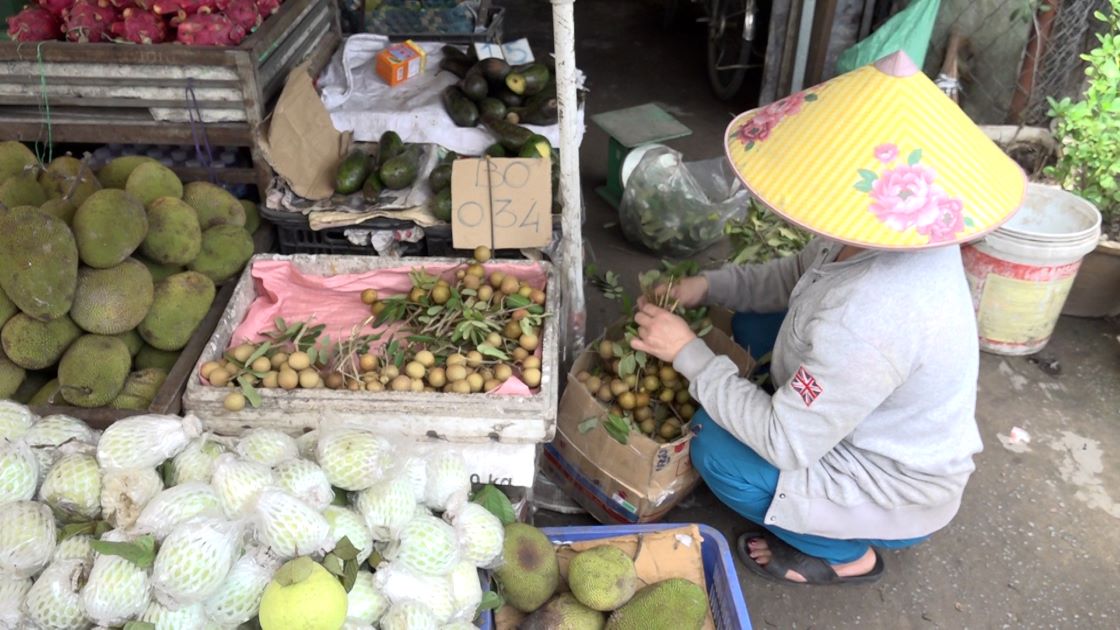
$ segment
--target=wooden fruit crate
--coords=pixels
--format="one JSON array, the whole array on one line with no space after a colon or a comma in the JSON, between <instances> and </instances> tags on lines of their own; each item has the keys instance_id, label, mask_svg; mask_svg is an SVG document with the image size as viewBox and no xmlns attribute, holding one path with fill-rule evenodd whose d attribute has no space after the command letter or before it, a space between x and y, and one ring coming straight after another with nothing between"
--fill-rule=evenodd
<instances>
[{"instance_id":1,"label":"wooden fruit crate","mask_svg":"<svg viewBox=\"0 0 1120 630\"><path fill-rule=\"evenodd\" d=\"M505 264L541 269L548 275L546 317L541 336L542 379L538 392L526 397L477 394L378 392L320 389L257 389L263 401L259 409L248 406L236 413L225 409L223 402L230 389L204 385L197 374L203 363L220 358L229 346L236 327L243 321L258 293L251 266L259 260L290 261L298 271L311 275L331 275L360 273L381 269L414 268L464 264L464 260L444 258L387 258L364 256L310 255L257 255L245 269L226 312L200 357L193 377L189 379L183 399L184 410L201 417L208 430L225 435L236 435L249 428L267 427L297 434L334 422L373 428L388 438L482 444L497 442L510 445L549 442L555 433L559 382L557 317L560 306L560 293L553 266L546 262L500 261Z\"/></svg>"},{"instance_id":2,"label":"wooden fruit crate","mask_svg":"<svg viewBox=\"0 0 1120 630\"><path fill-rule=\"evenodd\" d=\"M221 169L218 174L224 182L257 185L264 192L272 175L258 148L261 127L292 69L306 61L316 73L325 66L341 39L337 3L320 0L288 0L238 47L189 47L173 43L149 45L57 42L30 43L0 42L0 139L63 143L128 143L191 146L204 127L210 146L249 147L253 155L254 168ZM207 175L203 169L183 170L184 179L202 179ZM192 115L204 124L191 123Z\"/></svg>"}]
</instances>

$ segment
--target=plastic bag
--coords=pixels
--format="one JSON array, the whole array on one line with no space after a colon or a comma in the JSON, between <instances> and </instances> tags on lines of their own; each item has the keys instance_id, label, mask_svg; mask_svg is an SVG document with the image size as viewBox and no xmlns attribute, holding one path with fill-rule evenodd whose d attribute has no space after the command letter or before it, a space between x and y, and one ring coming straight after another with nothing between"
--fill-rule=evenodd
<instances>
[{"instance_id":1,"label":"plastic bag","mask_svg":"<svg viewBox=\"0 0 1120 630\"><path fill-rule=\"evenodd\" d=\"M836 62L836 74L842 74L877 61L899 50L904 51L918 68L922 67L924 62L941 3L941 0L916 0L882 24L873 34L844 51Z\"/></svg>"},{"instance_id":2,"label":"plastic bag","mask_svg":"<svg viewBox=\"0 0 1120 630\"><path fill-rule=\"evenodd\" d=\"M724 225L730 220L741 218L746 212L749 195L723 157L685 164L680 153L669 148L657 147L646 152L628 179L619 212L621 227L628 240L643 245L658 254L679 258L690 257L719 241L723 236Z\"/></svg>"}]
</instances>

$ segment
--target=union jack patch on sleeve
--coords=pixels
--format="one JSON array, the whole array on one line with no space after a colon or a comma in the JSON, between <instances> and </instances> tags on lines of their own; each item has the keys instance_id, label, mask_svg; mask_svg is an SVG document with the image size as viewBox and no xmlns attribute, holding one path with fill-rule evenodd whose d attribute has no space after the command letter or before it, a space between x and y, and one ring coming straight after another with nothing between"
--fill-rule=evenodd
<instances>
[{"instance_id":1,"label":"union jack patch on sleeve","mask_svg":"<svg viewBox=\"0 0 1120 630\"><path fill-rule=\"evenodd\" d=\"M802 365L796 373L790 383L793 390L800 396L807 407L811 406L816 399L823 393L823 389L816 379Z\"/></svg>"}]
</instances>

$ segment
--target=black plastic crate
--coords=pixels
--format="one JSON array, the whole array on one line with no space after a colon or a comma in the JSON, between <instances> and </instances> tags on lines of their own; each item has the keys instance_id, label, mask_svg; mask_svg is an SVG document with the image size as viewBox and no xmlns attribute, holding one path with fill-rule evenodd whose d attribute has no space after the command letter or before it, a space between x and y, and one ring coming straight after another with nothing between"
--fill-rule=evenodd
<instances>
[{"instance_id":1,"label":"black plastic crate","mask_svg":"<svg viewBox=\"0 0 1120 630\"><path fill-rule=\"evenodd\" d=\"M468 254L467 250L458 250L454 248L450 224L425 228L425 238L428 256L435 257L455 257ZM493 252L494 258L505 259L524 259L519 249L504 249ZM552 233L553 243L557 243L562 236L561 223L561 215L553 215Z\"/></svg>"},{"instance_id":2,"label":"black plastic crate","mask_svg":"<svg viewBox=\"0 0 1120 630\"><path fill-rule=\"evenodd\" d=\"M316 231L311 229L305 215L295 213L274 211L262 205L260 209L261 216L276 227L278 250L282 254L378 255L371 246L354 245L345 235L345 230L358 228L379 229L391 229L411 227L411 222L388 219L372 219L361 224ZM422 240L415 243L401 243L401 256L426 256L425 242Z\"/></svg>"},{"instance_id":3,"label":"black plastic crate","mask_svg":"<svg viewBox=\"0 0 1120 630\"><path fill-rule=\"evenodd\" d=\"M489 10L485 30L477 30L470 32L398 32L380 33L388 36L391 41L402 41L411 40L419 42L438 42L450 44L462 44L485 43L499 44L503 42L503 33L505 9L500 7L496 7Z\"/></svg>"}]
</instances>

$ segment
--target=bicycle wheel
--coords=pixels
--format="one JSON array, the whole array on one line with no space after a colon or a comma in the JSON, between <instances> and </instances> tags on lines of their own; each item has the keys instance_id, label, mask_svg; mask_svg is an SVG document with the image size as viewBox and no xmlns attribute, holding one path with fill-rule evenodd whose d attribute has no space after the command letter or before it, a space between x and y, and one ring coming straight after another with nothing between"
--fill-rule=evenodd
<instances>
[{"instance_id":1,"label":"bicycle wheel","mask_svg":"<svg viewBox=\"0 0 1120 630\"><path fill-rule=\"evenodd\" d=\"M754 0L711 0L711 10L708 29L707 64L709 82L716 96L722 100L729 100L735 97L742 87L746 74L747 67L751 52L751 43L749 39L753 36ZM749 30L744 40L744 28Z\"/></svg>"}]
</instances>

